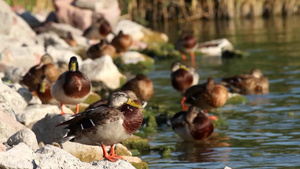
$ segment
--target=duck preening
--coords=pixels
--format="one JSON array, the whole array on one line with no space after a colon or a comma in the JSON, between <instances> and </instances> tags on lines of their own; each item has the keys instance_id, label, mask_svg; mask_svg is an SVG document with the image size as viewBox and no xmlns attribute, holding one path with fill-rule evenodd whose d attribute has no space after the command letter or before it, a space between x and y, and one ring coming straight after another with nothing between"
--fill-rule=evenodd
<instances>
[{"instance_id":1,"label":"duck preening","mask_svg":"<svg viewBox=\"0 0 300 169\"><path fill-rule=\"evenodd\" d=\"M256 68L251 70L250 74L242 74L231 77L223 78L221 84L222 84L229 88L231 92L233 92L243 94L264 94L269 92L269 83L268 78L264 77L260 69L259 69Z\"/></svg>"},{"instance_id":2,"label":"duck preening","mask_svg":"<svg viewBox=\"0 0 300 169\"><path fill-rule=\"evenodd\" d=\"M69 70L61 74L55 83L52 85L51 90L51 94L54 98L60 102L61 106L61 114L64 114L63 109L63 104L75 104L76 106L76 113L74 114L78 113L79 109L79 103L83 102L88 96L91 90L91 83L85 74L78 70L78 65L77 58L74 56L70 58L69 65Z\"/></svg>"},{"instance_id":3,"label":"duck preening","mask_svg":"<svg viewBox=\"0 0 300 169\"><path fill-rule=\"evenodd\" d=\"M75 115L73 119L69 120L58 125L59 126L67 125L66 127L69 131L64 139L65 141L68 140L84 144L91 145L98 145L102 147L103 151L103 156L110 161L116 161L119 159L124 159L120 156L115 154L114 151L113 145L122 141L128 138L139 128L142 123L143 119L142 113L142 109L141 105L137 102L131 100L128 94L122 91L115 91L109 96L107 104L103 104L93 108L88 109L85 111ZM109 154L105 151L105 146L111 146L111 150Z\"/></svg>"},{"instance_id":4,"label":"duck preening","mask_svg":"<svg viewBox=\"0 0 300 169\"><path fill-rule=\"evenodd\" d=\"M177 133L183 140L190 141L202 141L206 139L212 134L214 130L214 126L211 120L207 114L193 106L192 106L187 110L189 111L181 111L175 114L170 120L170 124L175 133Z\"/></svg>"}]
</instances>

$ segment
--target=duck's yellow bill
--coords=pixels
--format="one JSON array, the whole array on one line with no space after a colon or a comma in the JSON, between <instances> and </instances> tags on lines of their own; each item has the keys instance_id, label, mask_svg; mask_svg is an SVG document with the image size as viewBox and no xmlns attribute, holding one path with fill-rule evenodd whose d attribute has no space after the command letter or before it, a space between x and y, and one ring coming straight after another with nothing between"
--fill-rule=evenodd
<instances>
[{"instance_id":1,"label":"duck's yellow bill","mask_svg":"<svg viewBox=\"0 0 300 169\"><path fill-rule=\"evenodd\" d=\"M181 65L180 68L185 70L188 71L190 70L184 65Z\"/></svg>"},{"instance_id":2,"label":"duck's yellow bill","mask_svg":"<svg viewBox=\"0 0 300 169\"><path fill-rule=\"evenodd\" d=\"M44 80L40 85L39 93L40 92L41 93L45 93L46 86L46 82Z\"/></svg>"},{"instance_id":3,"label":"duck's yellow bill","mask_svg":"<svg viewBox=\"0 0 300 169\"><path fill-rule=\"evenodd\" d=\"M71 71L76 71L76 62L72 62L71 65Z\"/></svg>"},{"instance_id":4,"label":"duck's yellow bill","mask_svg":"<svg viewBox=\"0 0 300 169\"><path fill-rule=\"evenodd\" d=\"M128 104L134 107L141 108L142 108L142 106L136 103L132 100L129 98L127 102L127 104Z\"/></svg>"}]
</instances>

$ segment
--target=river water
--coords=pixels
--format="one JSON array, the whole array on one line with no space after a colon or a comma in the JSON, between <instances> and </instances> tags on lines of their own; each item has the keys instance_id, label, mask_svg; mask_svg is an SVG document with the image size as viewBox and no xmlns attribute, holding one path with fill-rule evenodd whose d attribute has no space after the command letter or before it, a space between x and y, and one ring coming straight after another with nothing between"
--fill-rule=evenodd
<instances>
[{"instance_id":1,"label":"river water","mask_svg":"<svg viewBox=\"0 0 300 169\"><path fill-rule=\"evenodd\" d=\"M300 25L299 18L276 18L267 20L262 19L219 22L210 21L206 22L201 21L179 24L170 24L167 28L163 28L159 30L167 33L171 42L175 42L179 31L186 28L192 29L200 42L220 38L227 38L238 49L248 53L246 57L241 59L223 60L219 58L211 58L196 56L196 66L200 75L200 83L205 82L208 77L214 77L217 82L222 77L226 77L242 73L247 73L254 67L260 68L265 76L269 78L270 84L270 93L265 95L245 95L250 102L232 105L228 104L217 110L218 116L226 120L228 124L216 127L213 135L204 143L185 142L174 133L169 126L157 127L156 132L148 137L151 147L168 146L173 148L171 156L163 159L157 151L152 151L148 154L143 154L140 158L148 163L150 168L223 168L227 166L234 168L300 168L300 61ZM149 104L164 104L169 109L180 111L180 94L174 90L170 84L170 65L173 60L157 60L153 71L148 72L148 76L154 81L155 93Z\"/></svg>"}]
</instances>

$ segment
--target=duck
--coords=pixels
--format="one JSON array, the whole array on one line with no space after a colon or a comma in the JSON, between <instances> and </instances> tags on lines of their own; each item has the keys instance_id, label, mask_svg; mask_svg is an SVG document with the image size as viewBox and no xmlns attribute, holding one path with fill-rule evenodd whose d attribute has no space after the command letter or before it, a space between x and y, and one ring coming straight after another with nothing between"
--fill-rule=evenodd
<instances>
[{"instance_id":1,"label":"duck","mask_svg":"<svg viewBox=\"0 0 300 169\"><path fill-rule=\"evenodd\" d=\"M51 87L51 93L52 97L59 101L61 106L61 114L63 115L64 113L63 108L63 104L72 104L76 105L76 110L75 114L77 114L79 110L79 103L83 102L88 96L91 90L91 83L90 81L85 74L78 70L79 67L78 64L77 58L74 56L70 58L69 65L69 70L61 74L57 80Z\"/></svg>"},{"instance_id":2,"label":"duck","mask_svg":"<svg viewBox=\"0 0 300 169\"><path fill-rule=\"evenodd\" d=\"M214 126L212 121L207 114L202 111L201 111L194 106L192 106L186 111L181 111L175 114L169 121L170 124L175 133L179 135L183 140L188 141L203 141L207 139L213 132L214 130Z\"/></svg>"},{"instance_id":3,"label":"duck","mask_svg":"<svg viewBox=\"0 0 300 169\"><path fill-rule=\"evenodd\" d=\"M145 102L149 100L152 97L154 93L154 89L152 80L147 76L143 74L137 74L134 78L126 82L120 89L123 90L130 90L134 92L137 97L141 102Z\"/></svg>"},{"instance_id":4,"label":"duck","mask_svg":"<svg viewBox=\"0 0 300 169\"><path fill-rule=\"evenodd\" d=\"M250 74L241 74L231 77L223 78L221 84L222 84L229 88L231 92L243 94L265 94L269 92L269 83L268 78L264 77L262 72L260 69L256 68L255 68L251 70Z\"/></svg>"},{"instance_id":5,"label":"duck","mask_svg":"<svg viewBox=\"0 0 300 169\"><path fill-rule=\"evenodd\" d=\"M65 42L69 44L69 46L74 47L78 46L77 42L74 38L71 32L67 32L66 36L61 38L65 41Z\"/></svg>"},{"instance_id":6,"label":"duck","mask_svg":"<svg viewBox=\"0 0 300 169\"><path fill-rule=\"evenodd\" d=\"M188 67L178 61L176 61L172 64L171 69L172 73L171 74L171 81L173 88L180 92L182 94L184 94L187 89L192 86L198 84L199 80L199 75L193 67Z\"/></svg>"},{"instance_id":7,"label":"duck","mask_svg":"<svg viewBox=\"0 0 300 169\"><path fill-rule=\"evenodd\" d=\"M111 42L111 46L112 45L116 48L116 52L118 53L122 53L127 51L129 49L133 42L133 40L131 36L127 34L124 34L122 30L118 33L118 35L113 38Z\"/></svg>"},{"instance_id":8,"label":"duck","mask_svg":"<svg viewBox=\"0 0 300 169\"><path fill-rule=\"evenodd\" d=\"M184 94L184 103L190 105L195 106L203 110L207 113L208 110L211 110L223 106L226 102L228 98L228 92L227 88L222 85L218 84L215 84L213 78L209 76L206 83L202 84L195 85L186 90ZM187 110L186 106L182 104L183 110ZM215 116L211 116L211 119L216 120L217 120Z\"/></svg>"},{"instance_id":9,"label":"duck","mask_svg":"<svg viewBox=\"0 0 300 169\"><path fill-rule=\"evenodd\" d=\"M41 76L44 75L45 75L47 79L50 83L55 82L58 78L60 74L59 69L55 66L53 62L53 58L48 54L47 53L42 56L39 64L32 67L29 70L23 77L20 83L28 87L29 91L35 91L37 88L40 82Z\"/></svg>"},{"instance_id":10,"label":"duck","mask_svg":"<svg viewBox=\"0 0 300 169\"><path fill-rule=\"evenodd\" d=\"M89 27L84 31L83 36L89 39L105 39L108 34L113 33L112 30L112 28L110 24L104 17L102 14L95 14L92 19L92 23L90 27Z\"/></svg>"},{"instance_id":11,"label":"duck","mask_svg":"<svg viewBox=\"0 0 300 169\"><path fill-rule=\"evenodd\" d=\"M175 44L175 49L177 49L182 55L182 60L185 61L186 59L186 54L190 54L191 56L191 61L193 64L195 59L195 55L194 53L197 48L198 44L196 37L186 31L183 31L181 35L179 37Z\"/></svg>"},{"instance_id":12,"label":"duck","mask_svg":"<svg viewBox=\"0 0 300 169\"><path fill-rule=\"evenodd\" d=\"M88 109L78 114L73 115L74 117L69 120L57 125L58 126L66 126L66 129L69 129L68 133L61 141L69 141L77 142L83 144L101 146L103 151L103 157L108 160L114 162L120 159L124 159L123 157L115 154L113 145L118 143L132 136L135 131L141 126L143 120L142 111L141 105L130 99L129 95L122 91L115 91L109 96L107 104L103 104L98 106L94 108ZM105 149L105 146L111 146L111 149L109 155Z\"/></svg>"},{"instance_id":13,"label":"duck","mask_svg":"<svg viewBox=\"0 0 300 169\"><path fill-rule=\"evenodd\" d=\"M109 44L105 41L104 40L100 40L100 42L94 45L90 46L86 53L87 57L91 58L92 59L100 58L101 56L108 55L112 57L113 58L116 52L116 51L115 47Z\"/></svg>"},{"instance_id":14,"label":"duck","mask_svg":"<svg viewBox=\"0 0 300 169\"><path fill-rule=\"evenodd\" d=\"M36 90L36 93L40 100L41 100L42 104L53 104L55 105L59 103L57 100L53 98L50 91L51 87L52 84L48 81L45 75L42 75L41 78L40 82Z\"/></svg>"}]
</instances>

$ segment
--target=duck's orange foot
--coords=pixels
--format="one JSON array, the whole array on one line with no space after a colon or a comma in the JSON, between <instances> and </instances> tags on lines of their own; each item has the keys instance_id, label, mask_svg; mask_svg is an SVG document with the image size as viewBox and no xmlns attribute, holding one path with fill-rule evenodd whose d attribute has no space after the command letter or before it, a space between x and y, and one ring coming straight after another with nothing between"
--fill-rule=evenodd
<instances>
[{"instance_id":1,"label":"duck's orange foot","mask_svg":"<svg viewBox=\"0 0 300 169\"><path fill-rule=\"evenodd\" d=\"M183 97L181 101L181 106L183 111L187 111L189 107L185 104L186 97Z\"/></svg>"},{"instance_id":2,"label":"duck's orange foot","mask_svg":"<svg viewBox=\"0 0 300 169\"><path fill-rule=\"evenodd\" d=\"M104 158L112 162L114 162L120 159L123 160L125 160L122 156L114 154L113 155L111 154L104 156Z\"/></svg>"},{"instance_id":3,"label":"duck's orange foot","mask_svg":"<svg viewBox=\"0 0 300 169\"><path fill-rule=\"evenodd\" d=\"M209 120L210 119L213 121L218 121L218 117L214 116L209 116Z\"/></svg>"}]
</instances>

